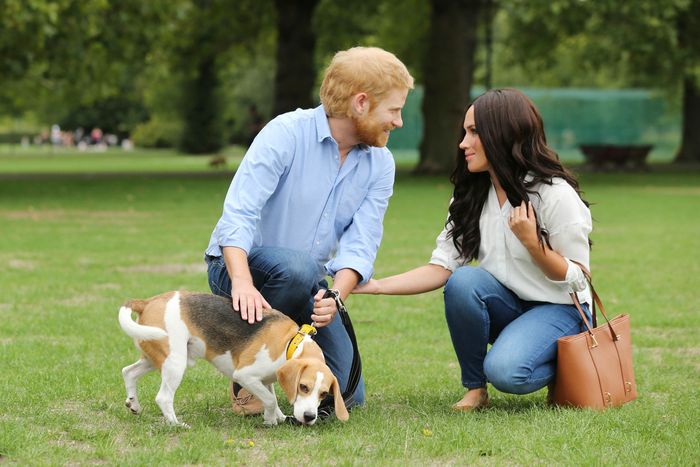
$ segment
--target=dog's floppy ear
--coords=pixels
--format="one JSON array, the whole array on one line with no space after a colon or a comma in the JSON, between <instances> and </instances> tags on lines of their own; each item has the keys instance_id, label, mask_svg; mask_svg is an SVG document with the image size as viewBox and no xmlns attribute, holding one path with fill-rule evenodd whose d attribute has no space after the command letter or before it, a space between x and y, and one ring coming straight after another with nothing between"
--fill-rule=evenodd
<instances>
[{"instance_id":1,"label":"dog's floppy ear","mask_svg":"<svg viewBox=\"0 0 700 467\"><path fill-rule=\"evenodd\" d=\"M343 396L342 396L337 378L333 377L332 388L333 392L335 411L336 416L339 420L344 422L349 419L349 415L344 402Z\"/></svg>"},{"instance_id":2,"label":"dog's floppy ear","mask_svg":"<svg viewBox=\"0 0 700 467\"><path fill-rule=\"evenodd\" d=\"M295 358L284 363L276 372L278 382L285 393L290 403L293 404L296 398L300 378L303 368L307 365L302 361Z\"/></svg>"}]
</instances>

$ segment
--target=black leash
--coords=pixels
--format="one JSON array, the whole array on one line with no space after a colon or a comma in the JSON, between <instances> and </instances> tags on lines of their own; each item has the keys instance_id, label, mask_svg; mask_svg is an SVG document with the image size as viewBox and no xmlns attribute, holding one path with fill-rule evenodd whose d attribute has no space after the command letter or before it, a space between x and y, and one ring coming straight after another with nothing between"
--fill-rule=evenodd
<instances>
[{"instance_id":1,"label":"black leash","mask_svg":"<svg viewBox=\"0 0 700 467\"><path fill-rule=\"evenodd\" d=\"M361 359L354 330L348 311L337 290L327 289L323 298L332 298L335 300L339 315L353 346L353 358L348 381L346 388L342 395L347 408L353 401L353 396L358 386L362 371L361 364Z\"/></svg>"}]
</instances>

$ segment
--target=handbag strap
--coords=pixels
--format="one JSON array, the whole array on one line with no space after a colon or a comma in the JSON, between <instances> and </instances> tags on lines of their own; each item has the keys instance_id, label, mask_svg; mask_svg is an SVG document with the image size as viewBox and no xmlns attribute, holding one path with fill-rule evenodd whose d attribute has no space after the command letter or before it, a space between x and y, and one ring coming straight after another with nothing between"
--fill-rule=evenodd
<instances>
[{"instance_id":1,"label":"handbag strap","mask_svg":"<svg viewBox=\"0 0 700 467\"><path fill-rule=\"evenodd\" d=\"M619 341L619 334L615 332L605 311L603 304L592 283L592 277L587 268L577 261L571 260L574 263L580 267L585 277L590 289L593 300L592 307L593 328L597 327L596 308L600 309L601 313L606 321L612 337L614 341ZM588 331L589 335L593 336L592 328L585 316L576 292L569 293L570 294L574 303L578 310Z\"/></svg>"},{"instance_id":2,"label":"handbag strap","mask_svg":"<svg viewBox=\"0 0 700 467\"><path fill-rule=\"evenodd\" d=\"M583 264L578 262L574 260L569 260L578 266L581 269L593 295L594 291L592 284L592 277L590 272ZM591 307L592 325L593 328L597 327L597 320L596 305L594 300ZM578 296L575 291L574 294L576 298L571 297L575 304L578 299Z\"/></svg>"}]
</instances>

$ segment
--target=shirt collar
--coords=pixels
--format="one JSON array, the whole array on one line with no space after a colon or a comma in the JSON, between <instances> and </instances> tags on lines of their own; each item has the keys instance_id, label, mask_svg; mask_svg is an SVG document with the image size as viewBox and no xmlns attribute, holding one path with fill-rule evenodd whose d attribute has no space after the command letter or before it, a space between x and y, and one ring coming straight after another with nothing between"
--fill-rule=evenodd
<instances>
[{"instance_id":1,"label":"shirt collar","mask_svg":"<svg viewBox=\"0 0 700 467\"><path fill-rule=\"evenodd\" d=\"M318 142L321 142L328 138L333 139L328 122L328 117L322 104L314 109L314 114L317 132L317 138ZM355 146L360 150L368 153L371 151L371 146L361 143Z\"/></svg>"},{"instance_id":2,"label":"shirt collar","mask_svg":"<svg viewBox=\"0 0 700 467\"><path fill-rule=\"evenodd\" d=\"M325 110L322 104L314 109L314 114L317 132L318 142L321 142L328 138L332 138L330 128L328 122L328 118Z\"/></svg>"}]
</instances>

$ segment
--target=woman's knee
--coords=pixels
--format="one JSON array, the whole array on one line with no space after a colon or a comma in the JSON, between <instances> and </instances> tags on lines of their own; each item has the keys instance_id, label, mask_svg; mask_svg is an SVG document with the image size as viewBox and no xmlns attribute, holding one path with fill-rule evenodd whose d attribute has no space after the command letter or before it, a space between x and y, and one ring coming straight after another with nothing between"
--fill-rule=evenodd
<instances>
[{"instance_id":1,"label":"woman's knee","mask_svg":"<svg viewBox=\"0 0 700 467\"><path fill-rule=\"evenodd\" d=\"M481 268L470 266L464 266L455 270L446 283L444 290L445 295L449 297L454 296L460 296L472 294L478 291L485 281L490 281L495 279L490 274Z\"/></svg>"},{"instance_id":2,"label":"woman's knee","mask_svg":"<svg viewBox=\"0 0 700 467\"><path fill-rule=\"evenodd\" d=\"M479 268L468 266L457 268L450 277L444 288L445 314L449 318L456 315L472 314L480 311L478 294L479 286L483 281L488 273Z\"/></svg>"},{"instance_id":3,"label":"woman's knee","mask_svg":"<svg viewBox=\"0 0 700 467\"><path fill-rule=\"evenodd\" d=\"M493 352L488 352L484 361L484 373L487 379L495 388L504 393L517 394L526 394L531 392L529 379L531 372L521 365L517 358L507 355L498 355Z\"/></svg>"}]
</instances>

